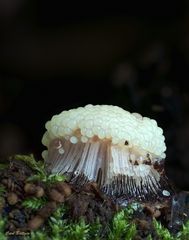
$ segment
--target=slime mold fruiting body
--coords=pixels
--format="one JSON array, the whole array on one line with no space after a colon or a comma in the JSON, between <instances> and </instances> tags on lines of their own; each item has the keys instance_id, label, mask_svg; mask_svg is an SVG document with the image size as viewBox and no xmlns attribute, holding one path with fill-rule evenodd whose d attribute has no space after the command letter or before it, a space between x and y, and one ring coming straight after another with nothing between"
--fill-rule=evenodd
<instances>
[{"instance_id":1,"label":"slime mold fruiting body","mask_svg":"<svg viewBox=\"0 0 189 240\"><path fill-rule=\"evenodd\" d=\"M133 198L144 199L154 197L165 197L164 191L169 192L168 184L164 173L163 162L166 148L162 129L158 127L156 121L142 116L137 113L131 113L117 106L105 105L87 105L87 106L69 110L70 111L64 111L58 115L53 116L51 120L46 123L46 131L41 142L48 148L42 154L46 164L47 170L53 173L58 173L65 174L69 177L69 181L78 185L82 185L90 181L95 181L103 192L113 197L128 199Z\"/></svg>"}]
</instances>

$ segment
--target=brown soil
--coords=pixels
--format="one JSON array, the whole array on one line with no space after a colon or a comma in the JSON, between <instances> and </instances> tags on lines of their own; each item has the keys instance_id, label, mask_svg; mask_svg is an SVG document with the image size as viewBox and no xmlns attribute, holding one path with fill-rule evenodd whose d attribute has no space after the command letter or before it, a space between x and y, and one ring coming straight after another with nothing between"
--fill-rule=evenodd
<instances>
[{"instance_id":1,"label":"brown soil","mask_svg":"<svg viewBox=\"0 0 189 240\"><path fill-rule=\"evenodd\" d=\"M76 221L82 217L84 218L87 223L93 223L98 218L101 224L105 227L111 220L115 213L121 209L121 207L117 205L108 197L98 190L96 183L89 183L82 187L78 188L74 185L65 182L58 182L47 186L42 182L38 181L30 183L26 181L28 177L34 174L33 170L23 162L18 160L13 159L10 163L9 167L3 170L0 170L0 186L4 186L5 190L0 199L0 215L8 217L8 222L6 226L6 231L13 231L20 230L29 231L38 229L45 224L45 222L57 208L60 204L65 204L68 210L66 216L69 219ZM178 220L178 215L173 216L173 207L171 204L171 199L161 202L141 202L139 207L134 214L133 219L137 226L138 232L138 239L145 239L149 234L153 234L152 219L155 218L161 222L166 227L175 228L174 222ZM46 197L48 201L41 209L36 210L32 210L29 208L23 207L22 202L30 197L34 197L39 198ZM182 212L183 211L188 214L183 206ZM180 195L178 195L177 200L178 201ZM179 219L184 220L181 216Z\"/></svg>"}]
</instances>

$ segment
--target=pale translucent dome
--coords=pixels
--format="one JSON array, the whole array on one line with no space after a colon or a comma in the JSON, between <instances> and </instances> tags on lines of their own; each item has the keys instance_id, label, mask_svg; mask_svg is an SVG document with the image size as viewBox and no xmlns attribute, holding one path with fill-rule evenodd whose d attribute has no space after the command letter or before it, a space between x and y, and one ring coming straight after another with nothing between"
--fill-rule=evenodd
<instances>
[{"instance_id":1,"label":"pale translucent dome","mask_svg":"<svg viewBox=\"0 0 189 240\"><path fill-rule=\"evenodd\" d=\"M87 142L91 138L97 135L99 139L111 139L112 144L125 145L125 142L127 142L129 148L139 149L140 153L142 151L148 152L157 156L157 157L164 158L166 148L164 140L163 132L161 128L157 126L157 122L154 120L146 117L142 117L139 113L131 113L119 107L110 105L86 105L85 107L81 107L61 112L60 114L53 116L51 120L46 123L46 128L47 130L43 137L42 142L45 146L49 146L50 141L56 138L64 138L68 139L73 143L77 143L78 139L83 142Z\"/></svg>"}]
</instances>

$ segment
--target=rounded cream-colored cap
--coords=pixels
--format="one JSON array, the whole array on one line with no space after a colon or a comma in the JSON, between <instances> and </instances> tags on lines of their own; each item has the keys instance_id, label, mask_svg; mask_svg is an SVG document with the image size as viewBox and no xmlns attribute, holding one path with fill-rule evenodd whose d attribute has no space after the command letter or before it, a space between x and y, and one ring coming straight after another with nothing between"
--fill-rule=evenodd
<instances>
[{"instance_id":1,"label":"rounded cream-colored cap","mask_svg":"<svg viewBox=\"0 0 189 240\"><path fill-rule=\"evenodd\" d=\"M142 117L139 113L131 113L119 107L110 105L86 105L85 107L81 107L61 112L60 114L53 116L51 120L47 122L45 126L47 130L44 135L42 141L43 144L48 147L51 140L58 138L62 138L69 139L74 145L79 141L86 142L95 136L102 140L105 139L110 139L112 142L112 144L122 145L126 145L127 142L127 148L133 148L138 149L142 151L148 152L160 158L165 158L165 152L166 148L164 140L163 132L161 128L157 126L157 122L154 120L146 117Z\"/></svg>"}]
</instances>

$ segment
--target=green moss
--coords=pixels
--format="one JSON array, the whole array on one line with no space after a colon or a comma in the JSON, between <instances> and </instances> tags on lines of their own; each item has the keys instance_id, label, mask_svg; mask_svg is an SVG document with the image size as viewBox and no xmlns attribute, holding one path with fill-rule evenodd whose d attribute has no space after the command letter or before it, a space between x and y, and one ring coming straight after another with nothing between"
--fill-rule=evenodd
<instances>
[{"instance_id":1,"label":"green moss","mask_svg":"<svg viewBox=\"0 0 189 240\"><path fill-rule=\"evenodd\" d=\"M166 240L188 240L189 238L189 221L188 221L183 225L181 230L175 235L171 234L169 230L161 225L162 224L155 220L154 221L154 227L157 234L159 238L159 239Z\"/></svg>"},{"instance_id":2,"label":"green moss","mask_svg":"<svg viewBox=\"0 0 189 240\"><path fill-rule=\"evenodd\" d=\"M46 233L47 232L45 232L42 230L37 230L39 231L31 232L32 233L28 236L23 238L23 240L48 240L49 239Z\"/></svg>"},{"instance_id":3,"label":"green moss","mask_svg":"<svg viewBox=\"0 0 189 240\"><path fill-rule=\"evenodd\" d=\"M133 221L133 213L140 208L139 204L135 203L115 214L111 222L106 224L106 226L102 225L97 217L95 222L90 224L86 223L83 218L77 221L71 221L66 218L68 210L62 203L40 229L36 231L32 231L29 236L22 237L25 240L71 240L99 240L103 239L110 240L131 240L137 238L137 228ZM35 171L35 175L29 178L28 181L34 181L39 180L43 182L48 185L58 181L64 181L65 177L61 175L55 174L48 175L45 170L44 163L40 161L36 161L33 155L25 156L27 155L16 155L14 159L22 160L27 164ZM161 223L154 219L153 224L154 228L152 232L157 236L156 239L167 240L185 240L189 239L189 220L176 235L173 235L167 228L163 227ZM39 198L32 197L24 200L22 204L26 208L30 208L34 211L44 206L47 200L45 197ZM2 218L0 215L0 240L8 240L5 232L6 218ZM2 186L0 186L0 194L3 194L5 192L5 188ZM145 239L149 240L153 239L152 235L150 235Z\"/></svg>"},{"instance_id":4,"label":"green moss","mask_svg":"<svg viewBox=\"0 0 189 240\"><path fill-rule=\"evenodd\" d=\"M4 218L0 217L0 239L3 240L7 240L7 237L5 231L5 227L7 222L6 218Z\"/></svg>"},{"instance_id":5,"label":"green moss","mask_svg":"<svg viewBox=\"0 0 189 240\"><path fill-rule=\"evenodd\" d=\"M34 210L36 210L43 207L47 202L47 199L43 197L44 198L40 198L33 197L25 199L22 203L22 207L23 206L27 208L30 208Z\"/></svg>"},{"instance_id":6,"label":"green moss","mask_svg":"<svg viewBox=\"0 0 189 240\"><path fill-rule=\"evenodd\" d=\"M124 239L129 240L133 239L136 234L136 226L131 221L131 209L130 207L116 214L113 219L111 224L107 226L109 230L103 235L104 230L104 226L100 224L98 218L95 223L89 224L86 223L82 217L78 222L69 221L63 217L67 210L64 205L61 205L54 213L49 219L43 231L39 230L31 233L30 238L26 237L25 239L32 239L41 240L45 239L60 240L91 240L89 239L98 240L102 239L113 240L118 240Z\"/></svg>"},{"instance_id":7,"label":"green moss","mask_svg":"<svg viewBox=\"0 0 189 240\"><path fill-rule=\"evenodd\" d=\"M177 233L177 239L182 240L188 240L189 238L189 219L183 226L181 231Z\"/></svg>"},{"instance_id":8,"label":"green moss","mask_svg":"<svg viewBox=\"0 0 189 240\"><path fill-rule=\"evenodd\" d=\"M128 208L123 210L115 215L113 219L113 221L110 227L110 232L108 236L108 239L111 240L128 239L133 239L136 234L136 225L132 223L131 216L132 218L133 211L132 207L128 207Z\"/></svg>"},{"instance_id":9,"label":"green moss","mask_svg":"<svg viewBox=\"0 0 189 240\"><path fill-rule=\"evenodd\" d=\"M83 240L92 239L96 240L100 239L100 231L102 227L99 223L98 219L97 222L92 224L86 224L83 218L82 218L78 221L77 222L69 221L66 219L64 219L64 214L65 214L67 210L64 205L61 205L50 218L48 222L49 226L49 235L50 239L57 240Z\"/></svg>"},{"instance_id":10,"label":"green moss","mask_svg":"<svg viewBox=\"0 0 189 240\"><path fill-rule=\"evenodd\" d=\"M163 227L161 223L155 220L153 222L155 230L159 238L163 240L174 240L174 238L171 234L167 228Z\"/></svg>"},{"instance_id":11,"label":"green moss","mask_svg":"<svg viewBox=\"0 0 189 240\"><path fill-rule=\"evenodd\" d=\"M112 222L108 226L108 231L104 234L103 234L105 226L101 225L98 220L92 224L87 224L82 218L76 222L69 221L66 219L64 219L64 214L65 216L67 210L63 204L53 213L43 228L36 231L32 231L29 236L22 237L25 240L49 240L85 240L99 240L103 239L110 240L130 240L134 239L137 234L136 225L132 221L132 215L131 206L117 213L113 218ZM184 225L181 231L180 231L174 236L170 233L168 229L162 226L158 221L154 220L154 229L157 235L159 240L189 240L189 221ZM7 240L7 237L5 233L6 218L0 217L0 240ZM153 239L151 235L150 235L145 239L149 240Z\"/></svg>"},{"instance_id":12,"label":"green moss","mask_svg":"<svg viewBox=\"0 0 189 240\"><path fill-rule=\"evenodd\" d=\"M0 163L0 170L2 170L6 169L9 165L4 163Z\"/></svg>"},{"instance_id":13,"label":"green moss","mask_svg":"<svg viewBox=\"0 0 189 240\"><path fill-rule=\"evenodd\" d=\"M63 181L67 178L63 175L57 174L47 174L46 169L45 171L45 166L43 161L36 161L33 155L33 154L29 155L16 155L15 154L14 159L24 161L29 167L37 173L33 175L29 177L28 177L27 181L40 181L44 182L48 185L52 184L59 181Z\"/></svg>"},{"instance_id":14,"label":"green moss","mask_svg":"<svg viewBox=\"0 0 189 240\"><path fill-rule=\"evenodd\" d=\"M39 174L41 174L41 176L46 176L46 173L44 163L43 161L36 161L36 160L33 155L34 154L29 154L31 155L16 155L10 158L12 158L16 160L20 160L24 162L35 171Z\"/></svg>"},{"instance_id":15,"label":"green moss","mask_svg":"<svg viewBox=\"0 0 189 240\"><path fill-rule=\"evenodd\" d=\"M2 196L6 191L5 187L2 185L0 185L0 196Z\"/></svg>"},{"instance_id":16,"label":"green moss","mask_svg":"<svg viewBox=\"0 0 189 240\"><path fill-rule=\"evenodd\" d=\"M107 230L106 234L103 234L105 226L102 226L97 218L96 223L87 224L82 217L78 222L69 221L63 218L67 210L64 205L61 205L48 220L48 226L46 226L45 234L38 230L35 234L33 232L32 235L33 239L35 239L35 235L36 233L36 239L43 239L64 240L88 240L92 239L95 240L106 239L110 240L127 239L133 239L136 234L136 226L132 223L131 219L132 215L130 215L131 211L131 207L127 208L128 209L123 210L115 215L111 223L107 226Z\"/></svg>"}]
</instances>

